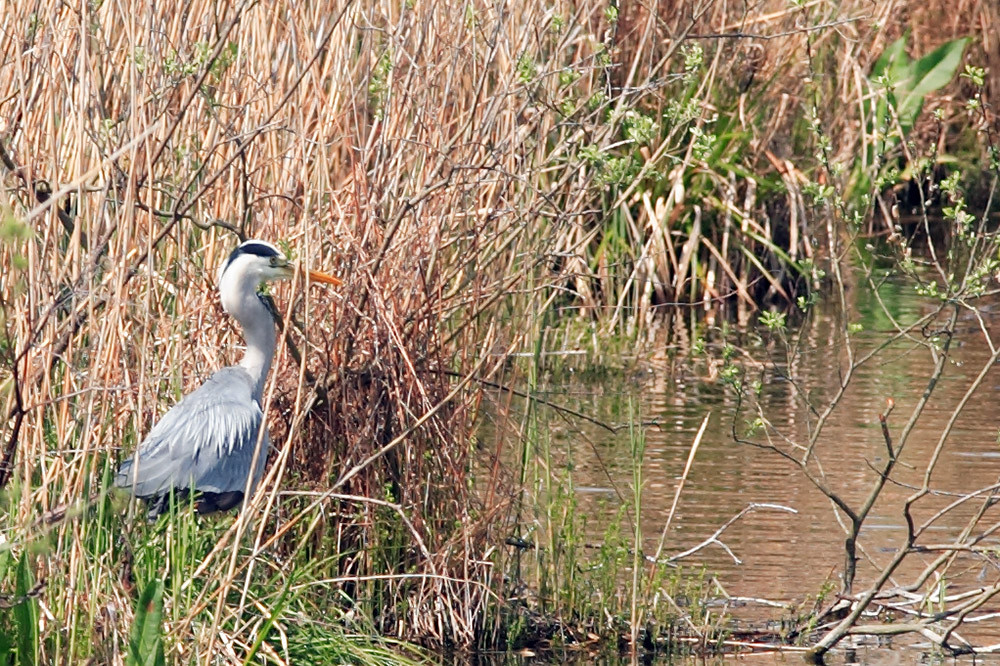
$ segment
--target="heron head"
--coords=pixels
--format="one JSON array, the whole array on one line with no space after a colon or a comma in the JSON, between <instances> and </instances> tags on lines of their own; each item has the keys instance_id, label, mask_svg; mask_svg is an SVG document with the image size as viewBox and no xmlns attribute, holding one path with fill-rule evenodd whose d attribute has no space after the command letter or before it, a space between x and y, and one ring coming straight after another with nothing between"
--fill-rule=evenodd
<instances>
[{"instance_id":1,"label":"heron head","mask_svg":"<svg viewBox=\"0 0 1000 666\"><path fill-rule=\"evenodd\" d=\"M232 278L238 278L240 283L251 282L254 290L259 284L270 281L289 278L293 273L292 267L283 253L274 245L265 241L257 240L249 240L242 243L236 248L232 252L219 270L218 279L220 287Z\"/></svg>"},{"instance_id":2,"label":"heron head","mask_svg":"<svg viewBox=\"0 0 1000 666\"><path fill-rule=\"evenodd\" d=\"M277 247L270 243L260 240L247 240L238 246L230 255L220 268L218 276L218 285L224 309L233 315L245 298L252 298L251 302L255 302L257 290L263 283L290 278L294 275L295 267ZM312 281L338 285L343 283L339 279L321 272L311 270L307 272Z\"/></svg>"},{"instance_id":3,"label":"heron head","mask_svg":"<svg viewBox=\"0 0 1000 666\"><path fill-rule=\"evenodd\" d=\"M247 284L254 289L266 282L292 278L295 267L276 246L266 241L250 239L240 244L230 255L219 270L218 281L221 290L223 284L234 279L241 284ZM310 270L308 273L312 281L338 285L343 283L339 279L324 273Z\"/></svg>"}]
</instances>

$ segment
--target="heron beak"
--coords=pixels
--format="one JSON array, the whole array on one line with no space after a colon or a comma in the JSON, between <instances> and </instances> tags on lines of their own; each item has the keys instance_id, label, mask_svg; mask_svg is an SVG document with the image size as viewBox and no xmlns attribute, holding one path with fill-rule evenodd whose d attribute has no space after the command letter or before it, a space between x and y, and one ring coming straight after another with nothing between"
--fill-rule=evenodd
<instances>
[{"instance_id":1,"label":"heron beak","mask_svg":"<svg viewBox=\"0 0 1000 666\"><path fill-rule=\"evenodd\" d=\"M308 273L310 282L329 284L336 286L342 285L343 281L340 279L331 275L319 271L309 270L306 272Z\"/></svg>"}]
</instances>

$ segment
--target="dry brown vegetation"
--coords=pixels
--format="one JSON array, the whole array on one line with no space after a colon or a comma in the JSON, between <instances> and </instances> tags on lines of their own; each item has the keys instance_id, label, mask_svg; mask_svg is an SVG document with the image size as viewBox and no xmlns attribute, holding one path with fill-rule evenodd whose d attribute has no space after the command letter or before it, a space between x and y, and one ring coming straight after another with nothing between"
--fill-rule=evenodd
<instances>
[{"instance_id":1,"label":"dry brown vegetation","mask_svg":"<svg viewBox=\"0 0 1000 666\"><path fill-rule=\"evenodd\" d=\"M289 325L290 346L280 349L268 396L276 454L255 507L223 530L197 570L200 594L170 617L172 659L242 659L260 629L244 593L266 558L325 557L331 609L358 598L383 632L435 644L472 645L500 634L490 609L501 590L506 500L516 492L495 469L511 442L472 447L480 384L506 368L508 351L529 349L553 305L579 307L612 330L672 301L739 302L744 317L764 296L794 298L794 284L780 278L774 248L800 259L815 250L810 238L827 233L787 218L804 210L796 177L815 162L798 162L794 128L805 107L808 79L819 75L839 160L856 153L864 140L854 109L864 104L866 68L885 45L909 28L917 54L948 38L972 34L971 60L992 66L987 90L997 90L996 6L988 2L932 3L919 11L902 2L672 2L623 5L615 23L605 2L302 2L67 3L39 0L7 4L0 20L0 133L5 191L0 255L4 338L0 401L5 413L0 481L9 490L0 540L43 581L41 659L70 661L90 654L91 644L124 645L135 605L126 546L91 549L85 512L42 526L102 487L108 462L125 456L164 408L222 364L235 362L239 336L216 302L214 272L240 236L287 240L301 262L345 275L348 285L336 292L282 285L274 296ZM698 155L691 131L717 114L724 114L735 137L710 159ZM619 153L633 115L657 119L658 128L643 144ZM587 148L633 160L634 172L617 181L607 162L581 156ZM705 53L693 87L685 84L683 46L698 43ZM670 127L662 118L685 87L695 115ZM472 492L476 464L496 476L485 498ZM969 123L955 104L948 119L954 136Z\"/></svg>"}]
</instances>

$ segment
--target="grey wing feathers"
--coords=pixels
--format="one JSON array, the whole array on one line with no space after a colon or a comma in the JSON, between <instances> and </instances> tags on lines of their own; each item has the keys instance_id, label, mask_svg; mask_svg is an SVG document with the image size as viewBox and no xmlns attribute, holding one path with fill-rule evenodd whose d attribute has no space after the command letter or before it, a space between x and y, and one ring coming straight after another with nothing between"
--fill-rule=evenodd
<instances>
[{"instance_id":1,"label":"grey wing feathers","mask_svg":"<svg viewBox=\"0 0 1000 666\"><path fill-rule=\"evenodd\" d=\"M134 494L139 497L150 497L165 493L172 488L217 493L245 490L263 417L261 409L253 395L254 384L248 373L240 367L229 367L212 374L207 382L171 408L153 428L139 447L137 474L134 468L136 455L122 462L114 483L121 487L134 487ZM269 444L265 431L251 490L261 478Z\"/></svg>"}]
</instances>

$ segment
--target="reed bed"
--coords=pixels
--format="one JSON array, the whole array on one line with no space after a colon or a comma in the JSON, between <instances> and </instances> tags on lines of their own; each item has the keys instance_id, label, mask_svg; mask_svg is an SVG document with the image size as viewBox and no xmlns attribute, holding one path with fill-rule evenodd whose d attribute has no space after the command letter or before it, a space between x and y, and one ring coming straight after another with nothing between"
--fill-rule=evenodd
<instances>
[{"instance_id":1,"label":"reed bed","mask_svg":"<svg viewBox=\"0 0 1000 666\"><path fill-rule=\"evenodd\" d=\"M41 0L12 4L0 18L0 132L5 192L0 229L3 436L0 481L3 488L0 627L24 641L4 648L43 662L120 661L157 648L173 661L289 661L301 646L329 633L350 647L345 626L440 646L488 645L502 635L503 574L496 566L517 492L501 466L510 442L479 448L473 434L484 382L511 368L509 352L531 350L553 312L573 312L611 332L633 330L663 305L694 302L710 310L734 303L743 317L771 298L791 302L815 284L825 238L806 222L798 155L816 136L797 130L811 81L821 77L825 130L845 156L860 151L856 109L863 105L870 57L908 26L915 51L997 19L992 4L965 0L949 10L953 25L901 3L765 2L751 9L715 1L620 7L603 2L312 2L63 3ZM115 462L130 453L159 413L223 364L235 362L240 339L215 299L215 271L240 237L285 241L300 262L346 276L342 290L303 289L300 281L273 289L286 332L266 396L275 452L263 491L237 519L192 526L181 514L150 528L106 491ZM135 637L137 595L148 593L167 630L157 644ZM996 56L995 37L980 27L974 52Z\"/></svg>"}]
</instances>

